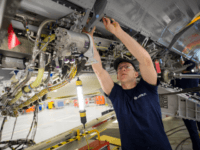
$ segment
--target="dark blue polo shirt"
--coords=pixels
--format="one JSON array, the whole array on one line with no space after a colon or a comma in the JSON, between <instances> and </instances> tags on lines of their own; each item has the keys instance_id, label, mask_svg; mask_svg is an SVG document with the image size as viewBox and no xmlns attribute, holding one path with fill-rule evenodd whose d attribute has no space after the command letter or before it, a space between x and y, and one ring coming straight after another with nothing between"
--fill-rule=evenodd
<instances>
[{"instance_id":1,"label":"dark blue polo shirt","mask_svg":"<svg viewBox=\"0 0 200 150\"><path fill-rule=\"evenodd\" d=\"M157 86L150 85L145 81L142 78L135 88L127 90L124 90L122 87L115 83L113 88L109 96L112 102L113 106L115 110L119 125L120 133L121 138L122 150L171 150L171 146L165 133L162 121L161 114L161 110L159 102L159 96L158 98L157 88L159 84L159 81L157 81Z\"/></svg>"}]
</instances>

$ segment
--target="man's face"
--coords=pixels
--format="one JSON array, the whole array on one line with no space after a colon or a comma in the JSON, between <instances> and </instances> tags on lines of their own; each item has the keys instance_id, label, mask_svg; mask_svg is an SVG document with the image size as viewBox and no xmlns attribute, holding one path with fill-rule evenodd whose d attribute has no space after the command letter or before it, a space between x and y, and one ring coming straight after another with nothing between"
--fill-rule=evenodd
<instances>
[{"instance_id":1,"label":"man's face","mask_svg":"<svg viewBox=\"0 0 200 150\"><path fill-rule=\"evenodd\" d=\"M137 73L131 63L125 62L123 62L118 65L117 74L117 79L121 82L128 82L133 80L137 80L136 79L138 76L138 71Z\"/></svg>"}]
</instances>

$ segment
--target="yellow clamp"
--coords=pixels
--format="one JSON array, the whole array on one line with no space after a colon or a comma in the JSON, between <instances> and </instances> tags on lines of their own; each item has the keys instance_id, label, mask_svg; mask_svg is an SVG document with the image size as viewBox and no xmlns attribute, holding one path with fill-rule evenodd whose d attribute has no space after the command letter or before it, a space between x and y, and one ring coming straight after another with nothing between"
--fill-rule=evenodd
<instances>
[{"instance_id":1,"label":"yellow clamp","mask_svg":"<svg viewBox=\"0 0 200 150\"><path fill-rule=\"evenodd\" d=\"M79 142L80 139L80 132L78 128L77 133L77 138Z\"/></svg>"}]
</instances>

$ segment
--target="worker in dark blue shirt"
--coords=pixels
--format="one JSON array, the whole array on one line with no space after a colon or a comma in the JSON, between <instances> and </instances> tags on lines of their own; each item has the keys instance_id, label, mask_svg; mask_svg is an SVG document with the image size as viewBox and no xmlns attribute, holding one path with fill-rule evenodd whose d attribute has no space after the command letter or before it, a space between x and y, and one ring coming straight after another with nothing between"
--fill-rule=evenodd
<instances>
[{"instance_id":1,"label":"worker in dark blue shirt","mask_svg":"<svg viewBox=\"0 0 200 150\"><path fill-rule=\"evenodd\" d=\"M117 78L120 82L121 86L113 82L113 81L107 71L103 69L100 57L94 45L94 58L99 62L92 65L94 71L100 83L102 88L105 93L111 100L115 110L119 125L120 134L121 138L122 150L171 150L171 146L165 133L162 121L161 115L161 111L157 89L160 82L157 79L157 74L154 67L153 63L149 54L141 45L125 32L121 28L119 24L113 19L112 24L109 18L103 18L103 22L106 29L112 33L118 38L119 38L126 47L130 52L138 61L141 74L142 77L139 83L136 82L136 78L138 77L138 73L132 61L120 58L116 59L114 63L114 67L117 72ZM94 28L90 34L93 37Z\"/></svg>"},{"instance_id":2,"label":"worker in dark blue shirt","mask_svg":"<svg viewBox=\"0 0 200 150\"><path fill-rule=\"evenodd\" d=\"M193 147L193 150L200 150L200 140L197 129L196 123L197 122L193 120L183 119L184 123L187 128L188 132L189 132ZM189 88L198 87L199 81L199 79L186 79L182 78L184 79L176 79L174 83L174 80L171 81L171 84L176 87L179 87L183 89ZM189 64L193 63L192 64L192 66L187 67L185 71L183 71L183 74L197 74L190 71L196 66L195 63L189 60L188 60L186 61L185 61L184 65ZM197 124L200 131L200 124L198 121ZM200 96L199 92L195 93Z\"/></svg>"}]
</instances>

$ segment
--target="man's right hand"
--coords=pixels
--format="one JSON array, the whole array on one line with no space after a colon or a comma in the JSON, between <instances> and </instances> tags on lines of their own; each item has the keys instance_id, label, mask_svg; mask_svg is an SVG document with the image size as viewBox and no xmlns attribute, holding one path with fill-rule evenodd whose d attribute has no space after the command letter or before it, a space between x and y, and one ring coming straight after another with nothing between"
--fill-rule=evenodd
<instances>
[{"instance_id":1,"label":"man's right hand","mask_svg":"<svg viewBox=\"0 0 200 150\"><path fill-rule=\"evenodd\" d=\"M105 27L107 30L115 35L121 34L120 33L122 30L118 22L117 23L114 19L110 19L113 21L112 24L109 18L103 17L103 20L102 18Z\"/></svg>"}]
</instances>

